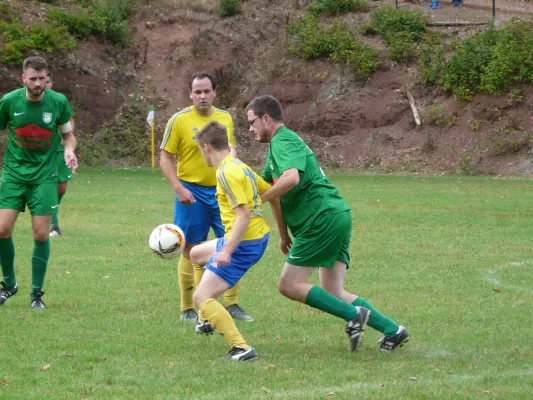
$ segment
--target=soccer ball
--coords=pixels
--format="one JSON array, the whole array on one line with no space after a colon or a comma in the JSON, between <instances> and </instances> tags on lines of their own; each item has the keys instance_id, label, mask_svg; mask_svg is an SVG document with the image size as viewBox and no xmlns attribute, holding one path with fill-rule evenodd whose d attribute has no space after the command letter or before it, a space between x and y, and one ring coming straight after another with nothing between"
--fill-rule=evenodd
<instances>
[{"instance_id":1,"label":"soccer ball","mask_svg":"<svg viewBox=\"0 0 533 400\"><path fill-rule=\"evenodd\" d=\"M171 224L163 224L156 227L151 234L149 240L149 245L152 251L159 256L165 259L174 259L183 251L186 242L184 233L177 225Z\"/></svg>"}]
</instances>

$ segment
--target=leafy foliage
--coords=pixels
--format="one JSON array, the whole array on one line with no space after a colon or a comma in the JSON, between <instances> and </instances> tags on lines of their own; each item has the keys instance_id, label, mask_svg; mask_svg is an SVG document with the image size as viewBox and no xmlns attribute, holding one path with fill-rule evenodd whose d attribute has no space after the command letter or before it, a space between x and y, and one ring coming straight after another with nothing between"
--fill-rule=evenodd
<instances>
[{"instance_id":1,"label":"leafy foliage","mask_svg":"<svg viewBox=\"0 0 533 400\"><path fill-rule=\"evenodd\" d=\"M104 126L96 135L83 132L79 133L78 137L80 153L82 161L88 165L102 165L110 160L119 161L125 161L130 165L139 165L148 164L150 157L150 152L149 139L145 127L145 113L138 102L134 101L131 105L124 105L115 122L111 124Z\"/></svg>"},{"instance_id":2,"label":"leafy foliage","mask_svg":"<svg viewBox=\"0 0 533 400\"><path fill-rule=\"evenodd\" d=\"M3 47L0 52L0 61L9 65L20 64L28 51L36 49L47 53L51 53L58 50L67 49L76 47L76 42L74 39L64 27L36 25L30 27L26 26L14 19L11 23L5 20L0 20L0 34L3 40Z\"/></svg>"},{"instance_id":3,"label":"leafy foliage","mask_svg":"<svg viewBox=\"0 0 533 400\"><path fill-rule=\"evenodd\" d=\"M368 9L367 3L359 0L318 0L307 7L308 12L314 15L324 14L337 15L349 12L356 11L362 11Z\"/></svg>"},{"instance_id":4,"label":"leafy foliage","mask_svg":"<svg viewBox=\"0 0 533 400\"><path fill-rule=\"evenodd\" d=\"M74 13L68 13L59 9L51 9L48 14L48 19L53 25L65 27L72 35L81 40L87 39L91 34L97 37L100 41L107 42L117 46L124 46L129 44L131 40L127 28L127 19L130 6L127 2L115 0L106 2L94 1L89 5L87 9Z\"/></svg>"},{"instance_id":5,"label":"leafy foliage","mask_svg":"<svg viewBox=\"0 0 533 400\"><path fill-rule=\"evenodd\" d=\"M389 55L391 59L401 63L406 62L416 56L416 43L423 35L426 31L427 17L420 12L413 12L406 9L396 9L389 7L384 7L376 10L371 13L371 21L362 27L363 34L380 34L389 46Z\"/></svg>"},{"instance_id":6,"label":"leafy foliage","mask_svg":"<svg viewBox=\"0 0 533 400\"><path fill-rule=\"evenodd\" d=\"M239 0L222 0L220 4L220 13L221 17L230 17L236 15L241 12L240 11L241 5Z\"/></svg>"},{"instance_id":7,"label":"leafy foliage","mask_svg":"<svg viewBox=\"0 0 533 400\"><path fill-rule=\"evenodd\" d=\"M451 92L459 98L468 100L472 98L472 94L479 92L501 95L514 83L529 83L533 82L533 34L533 24L530 22L513 20L503 26L497 31L492 24L484 31L462 41L455 42L452 51L452 57L443 69L442 84L446 90Z\"/></svg>"},{"instance_id":8,"label":"leafy foliage","mask_svg":"<svg viewBox=\"0 0 533 400\"><path fill-rule=\"evenodd\" d=\"M316 59L324 57L329 57L333 62L352 67L356 76L366 76L373 72L377 69L378 63L377 56L375 50L365 45L356 39L348 30L346 26L343 22L339 21L334 22L330 27L321 24L316 16L312 15L306 15L295 24L286 25L289 40L287 44L289 51L305 60Z\"/></svg>"}]
</instances>

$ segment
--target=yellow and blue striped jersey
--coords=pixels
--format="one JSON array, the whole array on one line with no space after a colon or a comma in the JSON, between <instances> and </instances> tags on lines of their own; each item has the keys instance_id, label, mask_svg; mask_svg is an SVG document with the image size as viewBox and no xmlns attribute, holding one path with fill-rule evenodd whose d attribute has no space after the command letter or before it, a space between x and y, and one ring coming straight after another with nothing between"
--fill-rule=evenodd
<instances>
[{"instance_id":1,"label":"yellow and blue striped jersey","mask_svg":"<svg viewBox=\"0 0 533 400\"><path fill-rule=\"evenodd\" d=\"M229 238L232 227L236 218L233 209L240 205L244 204L248 205L251 219L247 230L242 240L253 240L263 238L269 229L262 215L260 194L272 187L244 163L229 154L221 163L217 169L216 174L217 184L216 197L219 204L222 222L225 228L225 237Z\"/></svg>"},{"instance_id":2,"label":"yellow and blue striped jersey","mask_svg":"<svg viewBox=\"0 0 533 400\"><path fill-rule=\"evenodd\" d=\"M204 186L215 186L216 182L215 169L207 166L202 157L195 138L197 133L210 121L215 121L221 123L227 128L229 143L236 148L233 133L233 121L231 115L226 111L213 107L213 114L208 117L204 117L197 113L192 105L174 114L167 123L160 148L172 154L176 154L178 158L177 169L177 175L180 180Z\"/></svg>"}]
</instances>

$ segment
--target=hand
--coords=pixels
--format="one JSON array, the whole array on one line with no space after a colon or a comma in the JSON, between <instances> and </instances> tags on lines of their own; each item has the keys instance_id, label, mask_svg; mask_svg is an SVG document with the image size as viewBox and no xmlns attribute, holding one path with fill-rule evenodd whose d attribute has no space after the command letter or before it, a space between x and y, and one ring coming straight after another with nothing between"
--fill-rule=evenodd
<instances>
[{"instance_id":1,"label":"hand","mask_svg":"<svg viewBox=\"0 0 533 400\"><path fill-rule=\"evenodd\" d=\"M193 195L188 189L183 186L182 186L176 190L176 193L178 197L179 202L182 204L189 205L195 203L196 201Z\"/></svg>"},{"instance_id":2,"label":"hand","mask_svg":"<svg viewBox=\"0 0 533 400\"><path fill-rule=\"evenodd\" d=\"M230 264L231 260L231 253L222 249L220 252L215 255L215 260L214 258L215 263L219 266L224 266Z\"/></svg>"},{"instance_id":3,"label":"hand","mask_svg":"<svg viewBox=\"0 0 533 400\"><path fill-rule=\"evenodd\" d=\"M71 168L74 174L78 166L78 163L77 158L73 151L64 150L64 157L66 165L70 168Z\"/></svg>"},{"instance_id":4,"label":"hand","mask_svg":"<svg viewBox=\"0 0 533 400\"><path fill-rule=\"evenodd\" d=\"M287 256L292 246L292 240L288 234L286 235L280 235L280 247L283 254Z\"/></svg>"}]
</instances>

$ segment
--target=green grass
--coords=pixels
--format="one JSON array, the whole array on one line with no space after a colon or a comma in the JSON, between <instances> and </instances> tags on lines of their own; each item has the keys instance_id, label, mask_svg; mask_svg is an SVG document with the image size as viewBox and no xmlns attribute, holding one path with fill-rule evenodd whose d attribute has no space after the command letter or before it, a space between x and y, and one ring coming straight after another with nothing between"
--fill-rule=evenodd
<instances>
[{"instance_id":1,"label":"green grass","mask_svg":"<svg viewBox=\"0 0 533 400\"><path fill-rule=\"evenodd\" d=\"M48 310L36 313L29 310L31 235L28 214L22 214L15 229L16 269L21 290L0 309L2 315L0 347L0 399L267 399L441 399L530 398L533 390L533 361L531 324L533 247L531 232L533 187L529 180L488 178L360 176L331 175L351 205L354 222L351 269L347 272L347 288L367 298L375 307L407 327L413 340L394 354L380 354L376 348L378 333L369 329L361 351L350 355L342 321L281 297L276 287L283 260L274 234L264 259L249 272L241 290L241 305L257 319L253 324L238 323L246 339L257 348L261 359L252 363L215 362L228 350L221 336L200 337L179 320L179 294L175 278L176 262L160 260L150 253L147 243L150 232L158 224L172 221L173 194L159 171L138 170L82 169L70 183L59 214L63 236L53 239L51 260L45 288Z\"/></svg>"}]
</instances>

